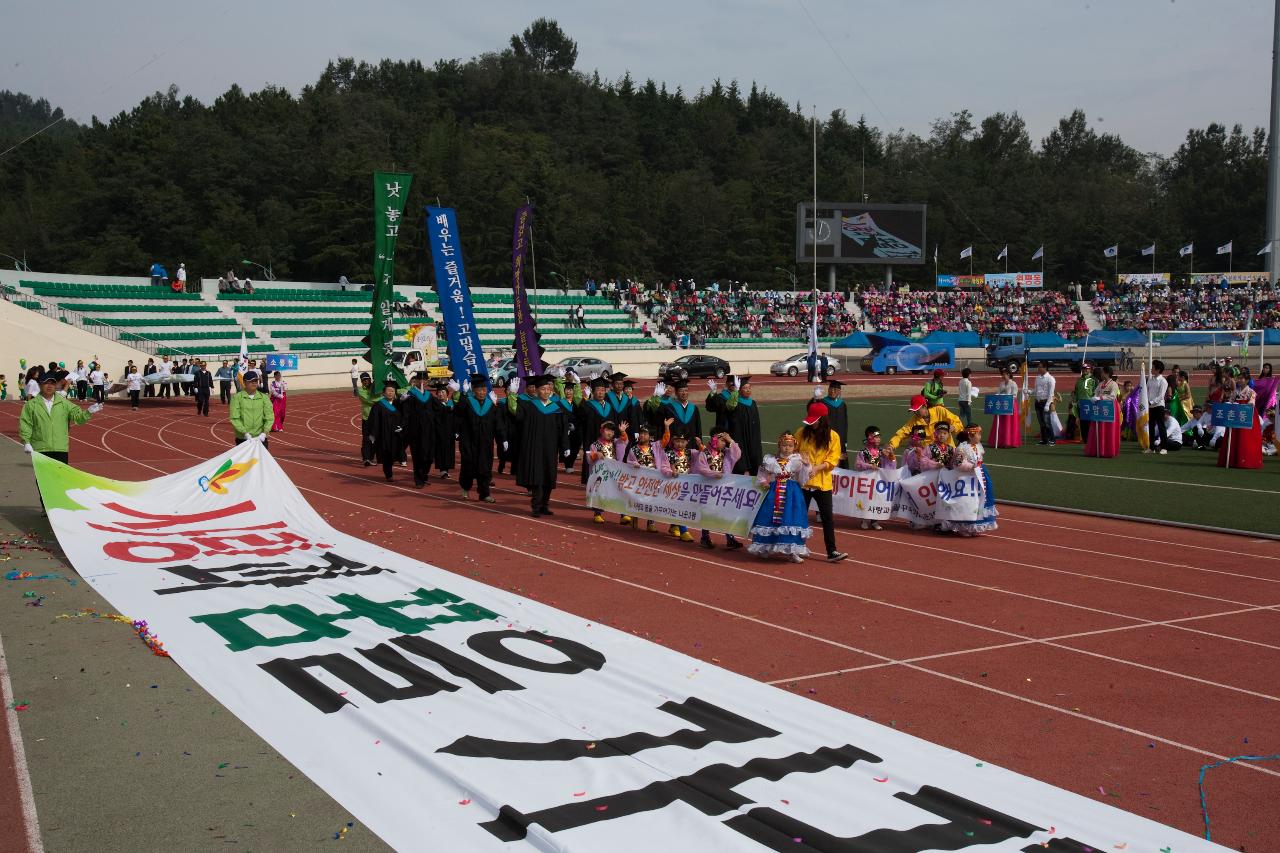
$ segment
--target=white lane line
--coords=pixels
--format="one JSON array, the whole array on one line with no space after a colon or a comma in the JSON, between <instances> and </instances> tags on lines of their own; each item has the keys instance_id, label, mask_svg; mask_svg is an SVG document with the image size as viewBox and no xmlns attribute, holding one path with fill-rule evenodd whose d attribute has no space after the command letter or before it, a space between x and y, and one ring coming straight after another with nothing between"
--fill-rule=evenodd
<instances>
[{"instance_id":1,"label":"white lane line","mask_svg":"<svg viewBox=\"0 0 1280 853\"><path fill-rule=\"evenodd\" d=\"M44 853L34 798L17 712L13 708L15 700L2 639L0 637L0 702L3 702L11 748L14 759L16 781L26 841L30 853Z\"/></svg>"}]
</instances>

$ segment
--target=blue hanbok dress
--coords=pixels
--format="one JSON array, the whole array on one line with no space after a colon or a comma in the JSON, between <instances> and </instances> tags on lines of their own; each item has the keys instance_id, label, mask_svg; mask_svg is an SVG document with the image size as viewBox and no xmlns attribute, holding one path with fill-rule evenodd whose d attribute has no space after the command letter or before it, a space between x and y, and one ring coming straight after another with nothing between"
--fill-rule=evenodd
<instances>
[{"instance_id":1,"label":"blue hanbok dress","mask_svg":"<svg viewBox=\"0 0 1280 853\"><path fill-rule=\"evenodd\" d=\"M751 540L748 551L759 556L779 555L790 556L794 555L805 556L809 553L806 542L811 533L804 497L798 481L803 481L806 467L799 454L793 454L781 462L772 455L765 456L760 468L760 479L770 483L751 527Z\"/></svg>"}]
</instances>

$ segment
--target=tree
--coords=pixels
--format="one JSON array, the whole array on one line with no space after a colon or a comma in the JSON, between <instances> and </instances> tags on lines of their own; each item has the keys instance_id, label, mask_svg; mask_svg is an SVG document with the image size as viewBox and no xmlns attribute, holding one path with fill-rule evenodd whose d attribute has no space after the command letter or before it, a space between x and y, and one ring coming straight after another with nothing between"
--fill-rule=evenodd
<instances>
[{"instance_id":1,"label":"tree","mask_svg":"<svg viewBox=\"0 0 1280 853\"><path fill-rule=\"evenodd\" d=\"M520 34L511 36L510 45L512 53L518 58L527 61L534 70L540 73L566 73L573 70L578 54L577 44L567 36L555 21L547 18L538 18Z\"/></svg>"}]
</instances>

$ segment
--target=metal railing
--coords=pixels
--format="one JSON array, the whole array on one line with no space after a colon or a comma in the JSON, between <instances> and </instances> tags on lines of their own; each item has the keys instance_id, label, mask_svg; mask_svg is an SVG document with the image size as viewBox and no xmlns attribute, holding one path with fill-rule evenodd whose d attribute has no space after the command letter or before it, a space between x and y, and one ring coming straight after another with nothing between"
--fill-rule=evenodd
<instances>
[{"instance_id":1,"label":"metal railing","mask_svg":"<svg viewBox=\"0 0 1280 853\"><path fill-rule=\"evenodd\" d=\"M143 333L123 330L114 326L107 320L87 316L83 313L65 308L41 296L19 290L9 285L3 285L3 294L6 301L36 303L36 308L30 305L22 306L54 320L91 333L125 346L140 350L154 357L161 348L188 358L192 354L177 347L169 346Z\"/></svg>"}]
</instances>

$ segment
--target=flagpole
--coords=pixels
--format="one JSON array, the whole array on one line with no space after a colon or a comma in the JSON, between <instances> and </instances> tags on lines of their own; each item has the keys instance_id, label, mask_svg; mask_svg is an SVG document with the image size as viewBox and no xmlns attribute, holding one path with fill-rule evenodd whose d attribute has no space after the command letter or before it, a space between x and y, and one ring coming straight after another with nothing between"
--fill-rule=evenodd
<instances>
[{"instance_id":1,"label":"flagpole","mask_svg":"<svg viewBox=\"0 0 1280 853\"><path fill-rule=\"evenodd\" d=\"M814 237L813 252L813 289L816 293L818 286L818 202L817 175L817 139L816 116L816 105L812 105L812 132L813 136L812 145L813 150L812 157L813 189L813 233Z\"/></svg>"},{"instance_id":2,"label":"flagpole","mask_svg":"<svg viewBox=\"0 0 1280 853\"><path fill-rule=\"evenodd\" d=\"M539 314L538 289L536 275L536 253L534 247L534 228L531 217L529 224L529 248L531 263L531 275L534 298L533 308L535 324L538 322ZM532 205L532 203L528 195L526 195L526 204Z\"/></svg>"},{"instance_id":3,"label":"flagpole","mask_svg":"<svg viewBox=\"0 0 1280 853\"><path fill-rule=\"evenodd\" d=\"M1152 273L1155 273L1156 262L1155 249L1155 245L1153 242L1152 249Z\"/></svg>"}]
</instances>

